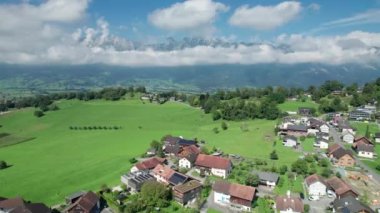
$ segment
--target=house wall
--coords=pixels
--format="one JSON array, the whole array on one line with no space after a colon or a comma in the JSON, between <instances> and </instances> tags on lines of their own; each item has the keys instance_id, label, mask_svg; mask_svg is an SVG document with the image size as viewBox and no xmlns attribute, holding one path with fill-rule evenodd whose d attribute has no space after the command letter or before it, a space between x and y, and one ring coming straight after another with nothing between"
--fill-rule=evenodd
<instances>
[{"instance_id":1,"label":"house wall","mask_svg":"<svg viewBox=\"0 0 380 213\"><path fill-rule=\"evenodd\" d=\"M343 156L339 159L338 160L336 163L338 166L349 167L353 167L355 165L355 161L351 156L347 155Z\"/></svg>"},{"instance_id":2,"label":"house wall","mask_svg":"<svg viewBox=\"0 0 380 213\"><path fill-rule=\"evenodd\" d=\"M325 196L326 194L326 186L322 183L318 181L318 182L313 183L309 186L308 187L308 194L314 196Z\"/></svg>"},{"instance_id":3,"label":"house wall","mask_svg":"<svg viewBox=\"0 0 380 213\"><path fill-rule=\"evenodd\" d=\"M294 131L288 131L286 132L287 134L288 135L299 137L302 136L307 136L307 130L306 132Z\"/></svg>"},{"instance_id":4,"label":"house wall","mask_svg":"<svg viewBox=\"0 0 380 213\"><path fill-rule=\"evenodd\" d=\"M185 158L181 158L179 161L179 167L182 168L186 168L190 169L192 166L191 162L189 161Z\"/></svg>"},{"instance_id":5,"label":"house wall","mask_svg":"<svg viewBox=\"0 0 380 213\"><path fill-rule=\"evenodd\" d=\"M301 213L299 212L294 211L291 209L286 209L288 210L284 210L278 211L281 213Z\"/></svg>"},{"instance_id":6,"label":"house wall","mask_svg":"<svg viewBox=\"0 0 380 213\"><path fill-rule=\"evenodd\" d=\"M139 171L139 169L135 166L133 166L130 171L131 173Z\"/></svg>"},{"instance_id":7,"label":"house wall","mask_svg":"<svg viewBox=\"0 0 380 213\"><path fill-rule=\"evenodd\" d=\"M177 191L173 191L173 195L175 200L183 205L194 202L197 198L201 190L201 187L197 187L199 188L196 188L183 194Z\"/></svg>"},{"instance_id":8,"label":"house wall","mask_svg":"<svg viewBox=\"0 0 380 213\"><path fill-rule=\"evenodd\" d=\"M380 143L380 138L375 138L375 142L378 143Z\"/></svg>"},{"instance_id":9,"label":"house wall","mask_svg":"<svg viewBox=\"0 0 380 213\"><path fill-rule=\"evenodd\" d=\"M228 174L228 171L227 170L212 168L211 170L211 174L212 174L219 177L226 178Z\"/></svg>"},{"instance_id":10,"label":"house wall","mask_svg":"<svg viewBox=\"0 0 380 213\"><path fill-rule=\"evenodd\" d=\"M320 131L317 129L308 129L307 132L308 135L312 134L310 135L316 135L317 131L318 132Z\"/></svg>"},{"instance_id":11,"label":"house wall","mask_svg":"<svg viewBox=\"0 0 380 213\"><path fill-rule=\"evenodd\" d=\"M359 151L358 154L359 157L369 158L373 158L373 152L371 152Z\"/></svg>"},{"instance_id":12,"label":"house wall","mask_svg":"<svg viewBox=\"0 0 380 213\"><path fill-rule=\"evenodd\" d=\"M329 146L328 143L324 142L320 142L320 149L328 149Z\"/></svg>"},{"instance_id":13,"label":"house wall","mask_svg":"<svg viewBox=\"0 0 380 213\"><path fill-rule=\"evenodd\" d=\"M325 133L329 133L329 127L328 126L324 124L325 125L320 126L320 131Z\"/></svg>"},{"instance_id":14,"label":"house wall","mask_svg":"<svg viewBox=\"0 0 380 213\"><path fill-rule=\"evenodd\" d=\"M351 144L354 142L354 136L350 134L345 134L347 135L344 135L342 139L343 139L344 142Z\"/></svg>"},{"instance_id":15,"label":"house wall","mask_svg":"<svg viewBox=\"0 0 380 213\"><path fill-rule=\"evenodd\" d=\"M214 202L218 204L223 205L225 206L230 205L230 195L228 195L214 191Z\"/></svg>"}]
</instances>

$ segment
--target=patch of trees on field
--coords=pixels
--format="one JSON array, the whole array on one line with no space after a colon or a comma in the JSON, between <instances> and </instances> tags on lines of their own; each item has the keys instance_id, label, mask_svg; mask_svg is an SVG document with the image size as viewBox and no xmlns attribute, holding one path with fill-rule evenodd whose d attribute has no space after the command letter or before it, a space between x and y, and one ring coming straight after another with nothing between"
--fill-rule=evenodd
<instances>
[{"instance_id":1,"label":"patch of trees on field","mask_svg":"<svg viewBox=\"0 0 380 213\"><path fill-rule=\"evenodd\" d=\"M123 128L120 126L69 126L69 129L72 130L120 130Z\"/></svg>"}]
</instances>

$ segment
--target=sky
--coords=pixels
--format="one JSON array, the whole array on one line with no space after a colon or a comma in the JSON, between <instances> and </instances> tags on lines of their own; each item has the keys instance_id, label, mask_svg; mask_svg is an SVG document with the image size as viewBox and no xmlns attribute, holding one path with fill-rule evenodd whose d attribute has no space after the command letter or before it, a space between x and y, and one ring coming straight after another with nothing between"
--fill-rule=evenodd
<instances>
[{"instance_id":1,"label":"sky","mask_svg":"<svg viewBox=\"0 0 380 213\"><path fill-rule=\"evenodd\" d=\"M276 1L272 0L189 0L185 1L173 0L24 0L1 0L0 5L0 63L19 64L102 64L126 66L187 66L203 64L242 64L275 63L293 64L302 63L317 63L338 65L350 63L369 64L380 64L380 0L333 0ZM156 48L152 44L165 43L169 37L180 42L184 37L205 39L211 42L180 48L164 49ZM222 41L225 45L216 44L215 41Z\"/></svg>"}]
</instances>

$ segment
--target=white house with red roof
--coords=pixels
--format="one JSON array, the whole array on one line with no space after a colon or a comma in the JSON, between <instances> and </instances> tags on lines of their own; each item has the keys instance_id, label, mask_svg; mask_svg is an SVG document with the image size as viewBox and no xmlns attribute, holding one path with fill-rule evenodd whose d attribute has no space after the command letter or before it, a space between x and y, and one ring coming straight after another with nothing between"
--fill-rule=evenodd
<instances>
[{"instance_id":1,"label":"white house with red roof","mask_svg":"<svg viewBox=\"0 0 380 213\"><path fill-rule=\"evenodd\" d=\"M233 183L229 183L224 181L216 181L213 186L214 200L216 204L228 207L234 210L250 212L251 210L252 203L254 199L256 191L254 187Z\"/></svg>"},{"instance_id":2,"label":"white house with red roof","mask_svg":"<svg viewBox=\"0 0 380 213\"><path fill-rule=\"evenodd\" d=\"M327 184L326 184L324 179L318 175L316 174L315 174L308 176L305 180L305 184L307 188L309 196L316 196L320 197L321 196L325 196L327 192Z\"/></svg>"},{"instance_id":3,"label":"white house with red roof","mask_svg":"<svg viewBox=\"0 0 380 213\"><path fill-rule=\"evenodd\" d=\"M159 164L152 170L152 172L154 177L156 178L157 182L163 183L168 185L169 184L169 180L170 178L175 172L174 170L166 166Z\"/></svg>"},{"instance_id":4,"label":"white house with red roof","mask_svg":"<svg viewBox=\"0 0 380 213\"><path fill-rule=\"evenodd\" d=\"M209 175L213 175L224 178L224 180L228 176L232 169L232 162L227 158L216 156L207 155L203 154L199 154L195 162L196 170L200 173L208 174Z\"/></svg>"},{"instance_id":5,"label":"white house with red roof","mask_svg":"<svg viewBox=\"0 0 380 213\"><path fill-rule=\"evenodd\" d=\"M140 162L136 164L132 167L130 171L133 173L133 172L142 171L151 170L155 168L158 164L162 164L165 163L166 159L164 158L153 157L153 158L148 159Z\"/></svg>"}]
</instances>

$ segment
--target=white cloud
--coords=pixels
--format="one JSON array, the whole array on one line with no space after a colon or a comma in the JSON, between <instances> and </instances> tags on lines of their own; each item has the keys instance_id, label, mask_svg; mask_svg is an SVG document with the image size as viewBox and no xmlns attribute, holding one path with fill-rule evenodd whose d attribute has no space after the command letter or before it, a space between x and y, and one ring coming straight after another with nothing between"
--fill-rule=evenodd
<instances>
[{"instance_id":1,"label":"white cloud","mask_svg":"<svg viewBox=\"0 0 380 213\"><path fill-rule=\"evenodd\" d=\"M279 4L272 6L265 6L259 5L254 7L250 7L247 5L242 6L236 9L228 22L232 25L240 27L251 28L258 30L270 30L281 26L295 19L302 9L301 3L294 1L286 1Z\"/></svg>"},{"instance_id":2,"label":"white cloud","mask_svg":"<svg viewBox=\"0 0 380 213\"><path fill-rule=\"evenodd\" d=\"M178 31L203 30L207 30L211 28L216 18L219 13L224 12L228 10L227 6L221 3L210 0L188 0L183 2L174 4L167 8L162 9L158 9L154 11L148 16L148 20L155 26L158 28L167 30Z\"/></svg>"},{"instance_id":3,"label":"white cloud","mask_svg":"<svg viewBox=\"0 0 380 213\"><path fill-rule=\"evenodd\" d=\"M357 25L371 23L380 23L380 9L374 9L376 10L371 10L361 13L355 15L350 17L340 19L325 23L321 26L326 27L335 27L344 26Z\"/></svg>"},{"instance_id":4,"label":"white cloud","mask_svg":"<svg viewBox=\"0 0 380 213\"><path fill-rule=\"evenodd\" d=\"M311 3L307 8L314 11L319 11L320 9L320 5L316 3Z\"/></svg>"}]
</instances>

